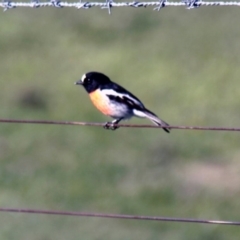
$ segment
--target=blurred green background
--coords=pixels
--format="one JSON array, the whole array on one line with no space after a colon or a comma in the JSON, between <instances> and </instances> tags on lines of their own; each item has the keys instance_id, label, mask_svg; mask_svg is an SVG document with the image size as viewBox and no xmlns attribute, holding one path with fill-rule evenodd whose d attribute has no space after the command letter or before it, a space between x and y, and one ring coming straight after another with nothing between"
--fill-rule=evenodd
<instances>
[{"instance_id":1,"label":"blurred green background","mask_svg":"<svg viewBox=\"0 0 240 240\"><path fill-rule=\"evenodd\" d=\"M114 8L110 17L106 11L95 8L89 10L63 9L14 9L0 14L0 83L1 118L22 119L61 120L104 122L110 119L98 113L91 104L85 91L74 84L85 72L93 70L102 71L142 99L146 106L172 125L239 127L240 110L240 33L238 25L240 19L239 8L203 7L190 11L180 7L176 8L169 7L158 12L151 9ZM88 127L41 125L0 124L0 207L10 207L111 213L211 219L240 220L240 160L240 135L236 132L222 132L175 130L168 134L159 129L133 129L123 128L116 131L109 131L96 127ZM0 238L14 240L80 239L93 240L106 239L121 240L125 239L208 240L239 239L239 227L123 220L0 213ZM132 119L129 123L151 123L147 120Z\"/></svg>"}]
</instances>

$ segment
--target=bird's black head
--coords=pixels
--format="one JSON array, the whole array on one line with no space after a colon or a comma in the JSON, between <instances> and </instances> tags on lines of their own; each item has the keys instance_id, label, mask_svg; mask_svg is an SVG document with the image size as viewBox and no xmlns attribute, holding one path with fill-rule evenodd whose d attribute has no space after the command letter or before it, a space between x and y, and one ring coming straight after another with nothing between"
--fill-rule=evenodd
<instances>
[{"instance_id":1,"label":"bird's black head","mask_svg":"<svg viewBox=\"0 0 240 240\"><path fill-rule=\"evenodd\" d=\"M84 74L80 80L75 83L77 85L81 85L85 88L88 93L90 93L94 91L103 85L106 84L110 83L111 81L107 76L101 73L97 72L89 72L85 74Z\"/></svg>"}]
</instances>

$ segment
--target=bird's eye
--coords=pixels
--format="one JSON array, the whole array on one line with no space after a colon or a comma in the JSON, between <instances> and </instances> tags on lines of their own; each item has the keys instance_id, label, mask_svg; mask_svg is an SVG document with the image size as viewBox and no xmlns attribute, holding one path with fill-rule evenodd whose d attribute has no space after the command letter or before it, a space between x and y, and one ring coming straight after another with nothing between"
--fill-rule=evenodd
<instances>
[{"instance_id":1,"label":"bird's eye","mask_svg":"<svg viewBox=\"0 0 240 240\"><path fill-rule=\"evenodd\" d=\"M91 83L91 79L90 78L86 78L85 82L86 80L86 83Z\"/></svg>"}]
</instances>

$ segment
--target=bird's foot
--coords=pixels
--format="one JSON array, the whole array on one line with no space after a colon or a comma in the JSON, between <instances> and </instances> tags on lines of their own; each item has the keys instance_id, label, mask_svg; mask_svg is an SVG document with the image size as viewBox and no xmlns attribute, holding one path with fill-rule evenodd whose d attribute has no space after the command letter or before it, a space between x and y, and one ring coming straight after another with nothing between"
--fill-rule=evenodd
<instances>
[{"instance_id":1,"label":"bird's foot","mask_svg":"<svg viewBox=\"0 0 240 240\"><path fill-rule=\"evenodd\" d=\"M103 127L104 129L111 130L115 130L119 128L120 127L115 126L116 123L114 122L106 122L104 126Z\"/></svg>"}]
</instances>

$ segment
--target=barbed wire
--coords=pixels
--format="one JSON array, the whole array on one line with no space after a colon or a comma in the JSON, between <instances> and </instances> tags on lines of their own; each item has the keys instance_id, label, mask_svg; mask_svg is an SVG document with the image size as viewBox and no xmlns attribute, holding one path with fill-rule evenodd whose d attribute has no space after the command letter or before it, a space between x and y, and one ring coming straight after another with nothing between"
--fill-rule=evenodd
<instances>
[{"instance_id":1,"label":"barbed wire","mask_svg":"<svg viewBox=\"0 0 240 240\"><path fill-rule=\"evenodd\" d=\"M52 215L73 216L89 217L108 218L120 219L137 220L147 220L154 221L175 222L194 223L205 224L209 224L230 225L235 225L239 226L240 222L235 221L231 221L209 220L202 219L182 218L170 217L148 216L131 215L119 214L112 214L85 212L62 211L46 210L29 209L7 208L0 208L0 212L12 212L17 213L38 214Z\"/></svg>"},{"instance_id":2,"label":"barbed wire","mask_svg":"<svg viewBox=\"0 0 240 240\"><path fill-rule=\"evenodd\" d=\"M105 123L86 122L66 121L58 121L38 120L29 120L9 119L0 119L0 123L5 123L26 124L39 124L60 125L71 125L86 126L90 126L103 127L107 124ZM233 128L227 127L210 127L190 126L170 126L172 125L168 126L169 129L190 130L194 130L223 131L240 131L240 127L231 127ZM142 124L135 125L137 124L113 124L110 126L115 127L138 128L163 128L162 126L150 125Z\"/></svg>"},{"instance_id":3,"label":"barbed wire","mask_svg":"<svg viewBox=\"0 0 240 240\"><path fill-rule=\"evenodd\" d=\"M69 7L80 9L89 9L93 7L99 7L102 9L108 9L109 15L111 12L111 8L116 7L134 7L134 8L154 6L154 10L158 10L158 11L162 8L169 6L173 7L181 6L185 6L189 9L196 8L202 6L240 6L240 2L236 1L230 2L232 1L226 2L222 1L210 2L205 2L201 0L184 0L180 2L170 2L166 0L162 0L150 2L141 2L137 1L127 2L115 2L112 0L106 0L106 2L82 2L82 1L70 3L71 2L66 2L59 0L52 0L44 2L40 2L39 0L33 0L30 2L13 2L10 0L4 0L0 3L0 7L2 7L6 12L6 10L18 7L38 8L43 7L54 7L58 8Z\"/></svg>"}]
</instances>

